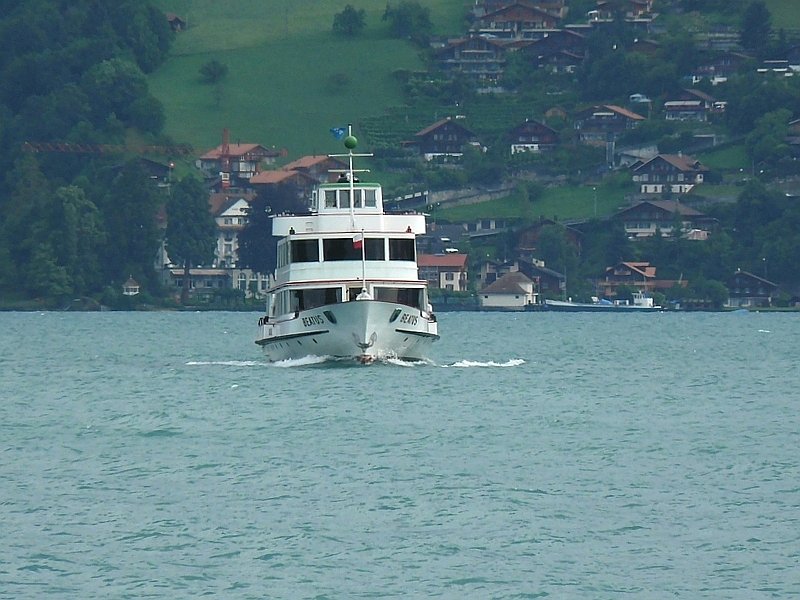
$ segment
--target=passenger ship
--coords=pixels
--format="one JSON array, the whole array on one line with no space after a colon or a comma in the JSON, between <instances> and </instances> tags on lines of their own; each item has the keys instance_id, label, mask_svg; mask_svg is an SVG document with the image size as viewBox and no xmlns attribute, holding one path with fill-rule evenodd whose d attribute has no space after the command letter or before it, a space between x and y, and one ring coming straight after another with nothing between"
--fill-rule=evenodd
<instances>
[{"instance_id":1,"label":"passenger ship","mask_svg":"<svg viewBox=\"0 0 800 600\"><path fill-rule=\"evenodd\" d=\"M270 362L309 356L352 358L364 363L380 359L424 360L433 342L439 338L437 320L428 301L427 282L419 278L416 257L416 236L425 233L425 216L421 214L384 214L381 184L361 182L358 174L368 171L353 168L353 157L365 157L371 154L353 154L357 141L349 129L343 143L348 153L328 155L347 159L347 168L338 171L338 182L319 184L312 192L309 212L305 214L277 215L272 218L272 234L281 238L277 247L277 267L267 295L266 314L259 319L257 340Z\"/></svg>"}]
</instances>

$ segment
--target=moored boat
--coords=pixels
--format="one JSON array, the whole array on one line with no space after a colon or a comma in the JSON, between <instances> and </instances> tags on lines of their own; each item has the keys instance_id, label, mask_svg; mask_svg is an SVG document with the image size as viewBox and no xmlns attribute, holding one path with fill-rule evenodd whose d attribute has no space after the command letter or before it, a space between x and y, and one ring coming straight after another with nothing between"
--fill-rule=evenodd
<instances>
[{"instance_id":1,"label":"moored boat","mask_svg":"<svg viewBox=\"0 0 800 600\"><path fill-rule=\"evenodd\" d=\"M353 158L371 155L352 153L358 143L349 129L344 142L348 153L329 155L347 159L347 167L337 172L339 181L319 184L312 192L309 212L302 214L279 215L272 218L272 234L281 238L277 246L277 267L267 297L266 314L259 319L256 342L271 361L317 356L352 358L364 363L386 358L421 360L426 358L430 347L439 337L437 320L428 301L427 282L419 278L416 257L416 236L425 233L425 215L416 213L384 214L381 184L361 181L359 175L368 171L353 168Z\"/></svg>"},{"instance_id":2,"label":"moored boat","mask_svg":"<svg viewBox=\"0 0 800 600\"><path fill-rule=\"evenodd\" d=\"M649 295L643 292L638 291L633 293L631 302L621 301L612 301L594 298L591 303L580 303L568 301L551 300L549 299L545 300L545 309L550 310L564 312L655 312L663 310L662 307L654 304L654 299Z\"/></svg>"}]
</instances>

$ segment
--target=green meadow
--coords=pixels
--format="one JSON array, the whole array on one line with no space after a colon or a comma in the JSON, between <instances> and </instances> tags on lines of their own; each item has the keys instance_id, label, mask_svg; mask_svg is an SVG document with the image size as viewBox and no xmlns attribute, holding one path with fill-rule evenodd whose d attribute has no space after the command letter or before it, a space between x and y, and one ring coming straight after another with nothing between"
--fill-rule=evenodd
<instances>
[{"instance_id":1,"label":"green meadow","mask_svg":"<svg viewBox=\"0 0 800 600\"><path fill-rule=\"evenodd\" d=\"M148 79L152 92L165 105L166 133L175 140L204 150L220 144L223 128L229 129L231 142L252 142L288 151L288 160L306 154L335 152L338 148L329 131L331 127L353 123L357 132L360 119L380 117L387 108L401 104L400 84L393 74L399 70L418 70L424 68L419 49L404 41L389 39L386 24L381 19L387 3L383 0L370 0L354 7L366 10L366 27L360 38L342 39L332 33L333 17L347 4L328 0L230 0L223 2L208 0L157 0L161 10L177 14L188 22L188 29L177 34L171 59ZM460 0L426 0L437 34L455 35L462 29L464 5ZM228 73L218 87L200 82L199 67L214 59L228 66Z\"/></svg>"}]
</instances>

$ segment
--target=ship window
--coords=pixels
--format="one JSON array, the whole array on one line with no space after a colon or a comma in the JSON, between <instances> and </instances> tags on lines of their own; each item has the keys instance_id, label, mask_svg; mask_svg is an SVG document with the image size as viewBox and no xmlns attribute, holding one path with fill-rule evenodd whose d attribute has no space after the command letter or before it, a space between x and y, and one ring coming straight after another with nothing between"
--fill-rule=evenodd
<instances>
[{"instance_id":1,"label":"ship window","mask_svg":"<svg viewBox=\"0 0 800 600\"><path fill-rule=\"evenodd\" d=\"M423 289L417 288L374 287L374 295L375 299L380 301L398 303L420 309L422 305Z\"/></svg>"},{"instance_id":2,"label":"ship window","mask_svg":"<svg viewBox=\"0 0 800 600\"><path fill-rule=\"evenodd\" d=\"M292 305L294 310L308 310L319 307L340 302L342 297L341 288L297 289L291 291Z\"/></svg>"},{"instance_id":3,"label":"ship window","mask_svg":"<svg viewBox=\"0 0 800 600\"><path fill-rule=\"evenodd\" d=\"M353 190L354 194L354 208L361 208L362 206L362 190Z\"/></svg>"},{"instance_id":4,"label":"ship window","mask_svg":"<svg viewBox=\"0 0 800 600\"><path fill-rule=\"evenodd\" d=\"M318 209L318 195L316 190L312 192L311 201L311 205L310 207L312 211L317 211Z\"/></svg>"},{"instance_id":5,"label":"ship window","mask_svg":"<svg viewBox=\"0 0 800 600\"><path fill-rule=\"evenodd\" d=\"M350 190L339 190L339 208L350 208Z\"/></svg>"},{"instance_id":6,"label":"ship window","mask_svg":"<svg viewBox=\"0 0 800 600\"><path fill-rule=\"evenodd\" d=\"M323 239L323 256L325 261L357 260L361 260L361 249L354 247L354 242L352 237L343 238ZM372 261L381 261L385 260L385 247L384 238L365 238L364 252L365 260Z\"/></svg>"},{"instance_id":7,"label":"ship window","mask_svg":"<svg viewBox=\"0 0 800 600\"><path fill-rule=\"evenodd\" d=\"M364 207L376 207L376 189L365 189L364 192L365 196Z\"/></svg>"},{"instance_id":8,"label":"ship window","mask_svg":"<svg viewBox=\"0 0 800 600\"><path fill-rule=\"evenodd\" d=\"M381 261L385 260L385 242L384 238L366 238L365 243L365 259L370 260Z\"/></svg>"},{"instance_id":9,"label":"ship window","mask_svg":"<svg viewBox=\"0 0 800 600\"><path fill-rule=\"evenodd\" d=\"M352 237L343 238L323 239L323 256L325 261L361 260L361 250L354 247L354 242Z\"/></svg>"},{"instance_id":10,"label":"ship window","mask_svg":"<svg viewBox=\"0 0 800 600\"><path fill-rule=\"evenodd\" d=\"M300 240L291 240L291 262L317 262L319 259L318 239L302 239Z\"/></svg>"},{"instance_id":11,"label":"ship window","mask_svg":"<svg viewBox=\"0 0 800 600\"><path fill-rule=\"evenodd\" d=\"M325 190L325 208L336 208L337 204L336 203L336 190Z\"/></svg>"},{"instance_id":12,"label":"ship window","mask_svg":"<svg viewBox=\"0 0 800 600\"><path fill-rule=\"evenodd\" d=\"M415 261L415 245L413 239L395 238L389 238L389 259L394 260Z\"/></svg>"}]
</instances>

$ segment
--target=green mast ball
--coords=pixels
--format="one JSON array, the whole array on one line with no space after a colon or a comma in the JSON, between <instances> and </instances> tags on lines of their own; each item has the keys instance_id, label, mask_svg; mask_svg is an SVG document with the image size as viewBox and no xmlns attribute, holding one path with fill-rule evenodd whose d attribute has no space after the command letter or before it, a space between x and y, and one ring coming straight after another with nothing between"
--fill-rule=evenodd
<instances>
[{"instance_id":1,"label":"green mast ball","mask_svg":"<svg viewBox=\"0 0 800 600\"><path fill-rule=\"evenodd\" d=\"M357 145L357 139L355 136L349 135L344 140L344 144L346 148L350 150L354 149Z\"/></svg>"}]
</instances>

